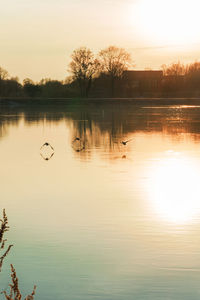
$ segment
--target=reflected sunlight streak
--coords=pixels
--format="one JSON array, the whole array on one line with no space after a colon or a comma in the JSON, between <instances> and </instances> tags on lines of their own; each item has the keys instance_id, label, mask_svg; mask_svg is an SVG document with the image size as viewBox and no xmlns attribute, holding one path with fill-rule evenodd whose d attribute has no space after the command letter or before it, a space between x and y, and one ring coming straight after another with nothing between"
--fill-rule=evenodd
<instances>
[{"instance_id":1,"label":"reflected sunlight streak","mask_svg":"<svg viewBox=\"0 0 200 300\"><path fill-rule=\"evenodd\" d=\"M200 213L200 191L199 187L200 169L198 165L193 161L187 157L181 157L170 157L166 158L159 162L157 166L152 166L152 173L150 177L149 195L152 205L156 211L157 214L163 219L169 222L178 223L182 224L185 223L192 222L196 216Z\"/></svg>"}]
</instances>

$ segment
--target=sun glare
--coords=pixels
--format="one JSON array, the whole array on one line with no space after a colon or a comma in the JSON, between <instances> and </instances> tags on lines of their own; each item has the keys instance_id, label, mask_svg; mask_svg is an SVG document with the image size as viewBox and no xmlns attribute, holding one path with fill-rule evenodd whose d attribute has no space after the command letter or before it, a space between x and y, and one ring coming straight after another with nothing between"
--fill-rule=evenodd
<instances>
[{"instance_id":1,"label":"sun glare","mask_svg":"<svg viewBox=\"0 0 200 300\"><path fill-rule=\"evenodd\" d=\"M199 16L200 6L200 1L198 0L138 0L134 8L134 12L133 12L137 19L136 23L140 31L145 38L158 43L169 44L178 44L183 43L185 44L199 41L200 33L200 20Z\"/></svg>"},{"instance_id":2,"label":"sun glare","mask_svg":"<svg viewBox=\"0 0 200 300\"><path fill-rule=\"evenodd\" d=\"M183 224L184 223L191 222L200 212L200 194L199 183L200 173L199 169L194 162L186 158L182 157L177 157L175 158L167 158L160 162L159 164L152 168L152 173L150 176L150 180L149 193L151 204L154 208L157 214L163 219L170 222Z\"/></svg>"}]
</instances>

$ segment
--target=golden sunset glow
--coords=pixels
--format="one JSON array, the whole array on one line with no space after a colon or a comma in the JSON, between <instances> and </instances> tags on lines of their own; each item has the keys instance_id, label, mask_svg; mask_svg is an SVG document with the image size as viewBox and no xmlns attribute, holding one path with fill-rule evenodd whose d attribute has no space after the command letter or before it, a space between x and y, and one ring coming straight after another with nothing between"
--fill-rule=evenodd
<instances>
[{"instance_id":1,"label":"golden sunset glow","mask_svg":"<svg viewBox=\"0 0 200 300\"><path fill-rule=\"evenodd\" d=\"M2 3L0 17L4 26L0 27L1 51L1 59L0 66L7 70L11 76L18 76L21 80L28 78L39 81L43 78L49 78L63 80L67 75L67 66L70 60L70 56L73 50L82 46L87 46L96 53L100 50L110 45L115 45L127 49L132 55L137 69L143 69L147 68L159 69L162 64L167 64L179 60L186 63L199 59L200 43L200 22L199 18L200 2L196 0L187 1L183 0L140 0L108 1L104 0L100 2L96 0L92 1L66 1L62 0L58 1L49 0L41 1L27 1L7 0Z\"/></svg>"},{"instance_id":2,"label":"golden sunset glow","mask_svg":"<svg viewBox=\"0 0 200 300\"><path fill-rule=\"evenodd\" d=\"M169 157L159 162L159 164L154 168L152 168L152 176L150 181L149 192L150 199L155 210L158 215L163 219L169 222L177 223L181 224L189 222L194 220L195 216L198 216L200 212L200 196L199 183L198 178L200 178L200 172L198 167L195 162L191 160L186 157Z\"/></svg>"},{"instance_id":3,"label":"golden sunset glow","mask_svg":"<svg viewBox=\"0 0 200 300\"><path fill-rule=\"evenodd\" d=\"M194 43L198 41L199 37L200 20L199 18L200 2L197 0L193 0L189 1L185 0L170 0L166 1L154 0L151 1L147 0L142 0L137 2L134 8L138 22L141 32L145 38L158 43L169 44L180 44Z\"/></svg>"},{"instance_id":4,"label":"golden sunset glow","mask_svg":"<svg viewBox=\"0 0 200 300\"><path fill-rule=\"evenodd\" d=\"M140 300L180 300L200 300L200 85L200 0L0 0L1 5L0 14L0 180L0 300L28 299L37 300Z\"/></svg>"}]
</instances>

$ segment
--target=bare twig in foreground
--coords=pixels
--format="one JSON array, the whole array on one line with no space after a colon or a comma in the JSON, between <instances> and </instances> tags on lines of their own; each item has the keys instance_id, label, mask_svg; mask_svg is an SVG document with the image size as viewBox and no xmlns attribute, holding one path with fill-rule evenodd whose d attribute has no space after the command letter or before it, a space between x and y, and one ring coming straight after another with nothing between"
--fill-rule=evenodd
<instances>
[{"instance_id":1,"label":"bare twig in foreground","mask_svg":"<svg viewBox=\"0 0 200 300\"><path fill-rule=\"evenodd\" d=\"M10 250L13 245L9 245L7 249L8 250L4 250L5 246L7 240L5 239L4 238L5 233L9 230L8 221L8 219L4 208L3 213L3 217L4 218L0 219L1 224L0 225L0 253L3 249L4 253L1 255L0 260L0 273L2 268L4 258L7 256ZM6 300L21 300L22 298L21 291L20 293L18 282L18 278L16 274L16 272L12 264L11 265L11 276L12 282L9 286L10 288L10 292L8 295L6 291L1 292L0 294L4 294ZM34 286L34 288L31 294L27 296L26 296L25 300L34 300L35 290L36 290L36 286Z\"/></svg>"},{"instance_id":2,"label":"bare twig in foreground","mask_svg":"<svg viewBox=\"0 0 200 300\"><path fill-rule=\"evenodd\" d=\"M8 295L6 291L4 291L0 294L4 294L5 298L5 299L10 300L20 300L22 299L22 295L19 288L18 278L16 274L16 272L12 264L11 265L11 273L12 283L8 286L10 286L10 292ZM34 286L34 288L31 294L27 296L26 296L25 300L34 300L35 290L36 290L36 286Z\"/></svg>"},{"instance_id":3,"label":"bare twig in foreground","mask_svg":"<svg viewBox=\"0 0 200 300\"><path fill-rule=\"evenodd\" d=\"M5 233L8 231L9 231L8 220L7 216L5 212L5 208L3 211L3 217L4 218L0 219L1 224L0 227L0 252L5 249L5 245L7 240L5 239L4 238ZM7 256L10 250L13 245L9 245L7 249L0 257L0 273L2 268L4 258Z\"/></svg>"}]
</instances>

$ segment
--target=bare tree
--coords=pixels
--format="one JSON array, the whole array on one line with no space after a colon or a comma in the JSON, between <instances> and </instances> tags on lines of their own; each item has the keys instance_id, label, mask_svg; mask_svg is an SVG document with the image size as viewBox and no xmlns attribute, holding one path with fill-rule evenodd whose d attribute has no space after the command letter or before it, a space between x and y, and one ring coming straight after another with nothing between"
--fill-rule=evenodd
<instances>
[{"instance_id":1,"label":"bare tree","mask_svg":"<svg viewBox=\"0 0 200 300\"><path fill-rule=\"evenodd\" d=\"M175 63L172 63L172 64L168 66L165 64L161 66L163 71L164 76L178 76L185 75L187 68L184 64L182 64L179 62Z\"/></svg>"},{"instance_id":2,"label":"bare tree","mask_svg":"<svg viewBox=\"0 0 200 300\"><path fill-rule=\"evenodd\" d=\"M4 85L4 80L7 80L9 76L9 74L6 70L1 67L0 68L0 95L4 94L3 93Z\"/></svg>"},{"instance_id":3,"label":"bare tree","mask_svg":"<svg viewBox=\"0 0 200 300\"><path fill-rule=\"evenodd\" d=\"M195 62L188 65L187 64L187 68L186 73L188 74L197 73L198 72L199 74L200 70L200 62L196 61Z\"/></svg>"},{"instance_id":4,"label":"bare tree","mask_svg":"<svg viewBox=\"0 0 200 300\"><path fill-rule=\"evenodd\" d=\"M71 55L72 60L69 65L69 71L72 75L73 80L78 82L79 87L81 96L83 97L87 97L89 93L94 76L98 73L99 68L99 64L98 60L94 57L94 55L91 50L85 47L81 47L73 52L72 57Z\"/></svg>"},{"instance_id":5,"label":"bare tree","mask_svg":"<svg viewBox=\"0 0 200 300\"><path fill-rule=\"evenodd\" d=\"M0 81L8 79L9 75L9 74L6 70L1 67L0 68Z\"/></svg>"},{"instance_id":6,"label":"bare tree","mask_svg":"<svg viewBox=\"0 0 200 300\"><path fill-rule=\"evenodd\" d=\"M189 88L191 89L195 89L195 90L199 89L200 83L200 62L196 61L197 62L192 63L188 65L187 64L186 77L187 83Z\"/></svg>"},{"instance_id":7,"label":"bare tree","mask_svg":"<svg viewBox=\"0 0 200 300\"><path fill-rule=\"evenodd\" d=\"M109 47L105 49L100 51L99 54L101 66L101 71L109 76L111 81L111 93L113 97L114 95L115 81L117 77L118 78L122 77L124 71L128 69L129 67L133 65L130 53L128 53L125 49L116 47L114 46L109 46Z\"/></svg>"}]
</instances>

